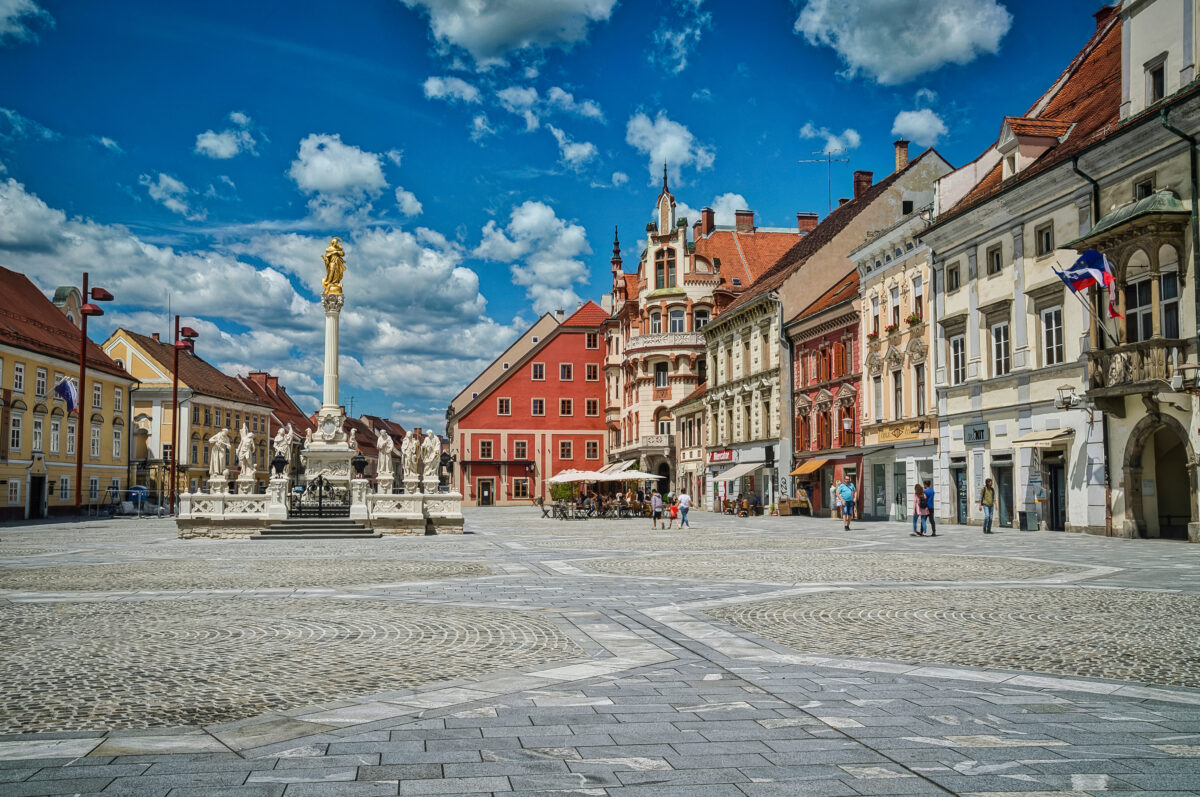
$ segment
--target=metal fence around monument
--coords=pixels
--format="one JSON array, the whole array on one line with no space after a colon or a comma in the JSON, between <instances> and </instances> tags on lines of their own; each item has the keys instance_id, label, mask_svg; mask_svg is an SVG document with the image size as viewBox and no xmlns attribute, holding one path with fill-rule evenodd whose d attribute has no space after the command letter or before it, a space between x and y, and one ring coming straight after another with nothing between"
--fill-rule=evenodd
<instances>
[{"instance_id":1,"label":"metal fence around monument","mask_svg":"<svg viewBox=\"0 0 1200 797\"><path fill-rule=\"evenodd\" d=\"M302 492L292 494L289 498L288 518L327 518L350 517L350 496L348 486L336 485L322 475L310 480Z\"/></svg>"}]
</instances>

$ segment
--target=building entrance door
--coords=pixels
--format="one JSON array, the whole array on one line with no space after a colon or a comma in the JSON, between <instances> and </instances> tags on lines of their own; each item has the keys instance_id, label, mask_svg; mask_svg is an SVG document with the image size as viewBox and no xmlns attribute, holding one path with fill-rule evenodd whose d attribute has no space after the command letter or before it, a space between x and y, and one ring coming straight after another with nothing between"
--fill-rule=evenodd
<instances>
[{"instance_id":1,"label":"building entrance door","mask_svg":"<svg viewBox=\"0 0 1200 797\"><path fill-rule=\"evenodd\" d=\"M479 495L479 506L494 506L494 479L480 479L478 483Z\"/></svg>"},{"instance_id":2,"label":"building entrance door","mask_svg":"<svg viewBox=\"0 0 1200 797\"><path fill-rule=\"evenodd\" d=\"M1065 531L1066 505L1065 468L1064 463L1052 463L1047 466L1047 474L1048 510L1047 525L1049 530L1058 531Z\"/></svg>"},{"instance_id":3,"label":"building entrance door","mask_svg":"<svg viewBox=\"0 0 1200 797\"><path fill-rule=\"evenodd\" d=\"M872 466L872 488L874 499L873 515L882 518L888 518L887 495L888 487L886 478L887 470L885 463L877 463Z\"/></svg>"},{"instance_id":4,"label":"building entrance door","mask_svg":"<svg viewBox=\"0 0 1200 797\"><path fill-rule=\"evenodd\" d=\"M28 494L28 518L41 518L46 516L46 475L32 475L30 478L30 484Z\"/></svg>"},{"instance_id":5,"label":"building entrance door","mask_svg":"<svg viewBox=\"0 0 1200 797\"><path fill-rule=\"evenodd\" d=\"M997 467L993 469L995 481L997 505L996 510L996 524L1005 527L1013 527L1013 472L1012 467Z\"/></svg>"},{"instance_id":6,"label":"building entrance door","mask_svg":"<svg viewBox=\"0 0 1200 797\"><path fill-rule=\"evenodd\" d=\"M960 524L966 524L968 515L968 506L967 483L966 469L963 467L959 467L951 469L951 477L955 492L956 516L956 522Z\"/></svg>"},{"instance_id":7,"label":"building entrance door","mask_svg":"<svg viewBox=\"0 0 1200 797\"><path fill-rule=\"evenodd\" d=\"M895 519L902 521L907 519L907 513L911 498L908 488L904 463L897 462L894 466L893 480L894 506Z\"/></svg>"}]
</instances>

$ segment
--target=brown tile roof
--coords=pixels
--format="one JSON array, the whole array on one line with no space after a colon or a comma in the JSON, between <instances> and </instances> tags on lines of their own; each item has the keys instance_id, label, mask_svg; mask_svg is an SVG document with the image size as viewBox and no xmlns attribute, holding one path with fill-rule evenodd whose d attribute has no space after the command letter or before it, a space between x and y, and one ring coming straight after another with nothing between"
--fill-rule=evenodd
<instances>
[{"instance_id":1,"label":"brown tile roof","mask_svg":"<svg viewBox=\"0 0 1200 797\"><path fill-rule=\"evenodd\" d=\"M589 301L562 322L561 326L568 327L599 327L610 315L593 301Z\"/></svg>"},{"instance_id":2,"label":"brown tile roof","mask_svg":"<svg viewBox=\"0 0 1200 797\"><path fill-rule=\"evenodd\" d=\"M898 179L926 157L932 154L939 156L933 148L929 148L912 160L900 171L894 172L870 187L863 195L837 207L811 231L780 256L776 263L753 283L750 288L737 297L723 312L727 313L778 287L808 259L829 243L855 218Z\"/></svg>"},{"instance_id":3,"label":"brown tile roof","mask_svg":"<svg viewBox=\"0 0 1200 797\"><path fill-rule=\"evenodd\" d=\"M406 430L399 424L388 419L370 415L363 415L362 417L372 429L384 429L391 435L398 445L406 434Z\"/></svg>"},{"instance_id":4,"label":"brown tile roof","mask_svg":"<svg viewBox=\"0 0 1200 797\"><path fill-rule=\"evenodd\" d=\"M0 343L77 364L79 357L80 330L23 274L0 267ZM109 374L132 380L131 376L106 354L89 338L86 345L86 361L88 366Z\"/></svg>"},{"instance_id":5,"label":"brown tile roof","mask_svg":"<svg viewBox=\"0 0 1200 797\"><path fill-rule=\"evenodd\" d=\"M1005 123L1014 135L1024 135L1042 137L1057 137L1067 133L1071 126L1072 122L1065 120L1034 118L1016 117L1005 117Z\"/></svg>"},{"instance_id":6,"label":"brown tile roof","mask_svg":"<svg viewBox=\"0 0 1200 797\"><path fill-rule=\"evenodd\" d=\"M732 230L715 230L706 237L698 238L695 242L695 255L711 262L720 259L720 284L723 289L745 290L804 237L798 232L769 232L765 231L743 232ZM740 287L734 287L732 281L736 277L740 282Z\"/></svg>"},{"instance_id":7,"label":"brown tile roof","mask_svg":"<svg viewBox=\"0 0 1200 797\"><path fill-rule=\"evenodd\" d=\"M186 351L181 351L179 357L179 379L196 392L211 397L269 407L270 403L237 379L226 375L198 356ZM141 347L149 356L153 357L166 372L170 373L173 362L173 347L171 343L160 341L122 328L118 330Z\"/></svg>"},{"instance_id":8,"label":"brown tile roof","mask_svg":"<svg viewBox=\"0 0 1200 797\"><path fill-rule=\"evenodd\" d=\"M637 274L624 273L623 276L625 282L626 296L627 300L635 299L638 295L639 290L638 285L638 278Z\"/></svg>"},{"instance_id":9,"label":"brown tile roof","mask_svg":"<svg viewBox=\"0 0 1200 797\"><path fill-rule=\"evenodd\" d=\"M238 376L237 378L243 385L271 407L272 413L281 425L291 424L296 431L302 434L309 428L315 428L309 419L288 395L284 386L278 383L278 379L266 372L252 372L246 377Z\"/></svg>"},{"instance_id":10,"label":"brown tile roof","mask_svg":"<svg viewBox=\"0 0 1200 797\"><path fill-rule=\"evenodd\" d=\"M941 216L939 221L961 213L1011 185L1017 184L1063 161L1111 132L1118 124L1121 95L1121 27L1119 14L1112 14L1107 23L1098 29L1055 82L1022 119L1026 122L1042 119L1075 125L1066 140L1052 147L1014 176L1002 181L1003 165L998 162L981 181L952 208Z\"/></svg>"},{"instance_id":11,"label":"brown tile roof","mask_svg":"<svg viewBox=\"0 0 1200 797\"><path fill-rule=\"evenodd\" d=\"M347 417L345 427L348 434L351 430L355 433L358 450L369 459L373 465L378 453L378 449L375 443L376 439L376 434L363 420Z\"/></svg>"},{"instance_id":12,"label":"brown tile roof","mask_svg":"<svg viewBox=\"0 0 1200 797\"><path fill-rule=\"evenodd\" d=\"M814 317L829 309L856 297L858 293L860 282L858 270L854 268L845 276L791 320L789 324Z\"/></svg>"}]
</instances>

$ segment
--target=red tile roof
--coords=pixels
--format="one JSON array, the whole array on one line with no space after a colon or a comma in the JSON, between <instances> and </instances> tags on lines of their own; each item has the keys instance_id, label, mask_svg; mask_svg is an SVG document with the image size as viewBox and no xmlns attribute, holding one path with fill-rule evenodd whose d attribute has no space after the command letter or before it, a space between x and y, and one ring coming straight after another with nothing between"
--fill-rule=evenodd
<instances>
[{"instance_id":1,"label":"red tile roof","mask_svg":"<svg viewBox=\"0 0 1200 797\"><path fill-rule=\"evenodd\" d=\"M589 301L561 323L562 327L599 327L610 315L593 301Z\"/></svg>"},{"instance_id":2,"label":"red tile roof","mask_svg":"<svg viewBox=\"0 0 1200 797\"><path fill-rule=\"evenodd\" d=\"M273 416L280 425L292 424L294 430L301 434L310 428L315 428L309 419L288 395L284 386L279 384L278 379L266 372L252 372L246 377L238 376L237 378L243 385L271 407Z\"/></svg>"},{"instance_id":3,"label":"red tile roof","mask_svg":"<svg viewBox=\"0 0 1200 797\"><path fill-rule=\"evenodd\" d=\"M1066 140L1052 147L1014 176L1002 181L1003 163L997 163L982 180L952 208L941 216L939 221L961 213L1011 185L1017 184L1063 161L1111 132L1118 124L1121 95L1121 27L1119 14L1112 14L1108 21L1098 29L1055 82L1022 119L1026 121L1046 119L1075 125Z\"/></svg>"},{"instance_id":4,"label":"red tile roof","mask_svg":"<svg viewBox=\"0 0 1200 797\"><path fill-rule=\"evenodd\" d=\"M181 351L179 357L179 379L196 392L207 396L256 405L270 407L270 403L237 379L226 375L200 357L187 351ZM147 354L155 359L163 370L170 374L173 363L173 347L171 343L161 341L123 329L118 330L140 346Z\"/></svg>"},{"instance_id":5,"label":"red tile roof","mask_svg":"<svg viewBox=\"0 0 1200 797\"><path fill-rule=\"evenodd\" d=\"M23 274L0 267L0 343L77 364L79 358L80 330ZM89 367L116 376L132 380L131 376L106 354L89 338L86 345L86 362Z\"/></svg>"},{"instance_id":6,"label":"red tile roof","mask_svg":"<svg viewBox=\"0 0 1200 797\"><path fill-rule=\"evenodd\" d=\"M720 284L722 288L735 290L746 289L804 237L798 232L768 232L764 231L740 232L733 230L715 230L705 237L698 238L695 242L695 255L711 262L720 259ZM741 285L734 288L732 281L736 277Z\"/></svg>"},{"instance_id":7,"label":"red tile roof","mask_svg":"<svg viewBox=\"0 0 1200 797\"><path fill-rule=\"evenodd\" d=\"M778 287L810 257L827 245L855 218L898 179L931 154L942 157L931 147L912 160L902 169L889 175L869 188L860 196L836 208L811 231L780 256L776 263L753 283L750 288L735 299L723 312L727 313Z\"/></svg>"},{"instance_id":8,"label":"red tile roof","mask_svg":"<svg viewBox=\"0 0 1200 797\"><path fill-rule=\"evenodd\" d=\"M1017 117L1007 116L1004 121L1014 135L1024 135L1042 137L1058 137L1068 132L1072 123L1066 120Z\"/></svg>"},{"instance_id":9,"label":"red tile roof","mask_svg":"<svg viewBox=\"0 0 1200 797\"><path fill-rule=\"evenodd\" d=\"M788 324L814 317L831 308L857 297L860 283L858 269L854 268L850 272L798 314Z\"/></svg>"},{"instance_id":10,"label":"red tile roof","mask_svg":"<svg viewBox=\"0 0 1200 797\"><path fill-rule=\"evenodd\" d=\"M637 299L639 289L638 286L638 278L637 274L629 274L622 274L625 282L626 294L627 300Z\"/></svg>"},{"instance_id":11,"label":"red tile roof","mask_svg":"<svg viewBox=\"0 0 1200 797\"><path fill-rule=\"evenodd\" d=\"M363 415L362 418L374 429L385 429L395 440L398 445L406 434L406 430L399 424L388 419L370 415Z\"/></svg>"}]
</instances>

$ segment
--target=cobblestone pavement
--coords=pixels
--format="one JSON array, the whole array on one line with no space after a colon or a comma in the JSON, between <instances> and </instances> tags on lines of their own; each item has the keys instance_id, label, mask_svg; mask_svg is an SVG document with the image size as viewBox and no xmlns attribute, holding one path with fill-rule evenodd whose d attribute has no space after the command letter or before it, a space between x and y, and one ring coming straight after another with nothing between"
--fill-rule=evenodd
<instances>
[{"instance_id":1,"label":"cobblestone pavement","mask_svg":"<svg viewBox=\"0 0 1200 797\"><path fill-rule=\"evenodd\" d=\"M1200 615L1200 546L1037 532L981 535L978 528L939 526L939 538L911 538L904 524L860 524L845 534L837 521L803 518L731 518L695 512L693 531L652 531L641 521L551 521L533 509L467 510L467 536L347 541L180 541L162 520L0 526L0 796L75 794L172 795L576 794L581 795L851 795L968 794L982 797L1200 794L1200 688Z\"/></svg>"}]
</instances>

